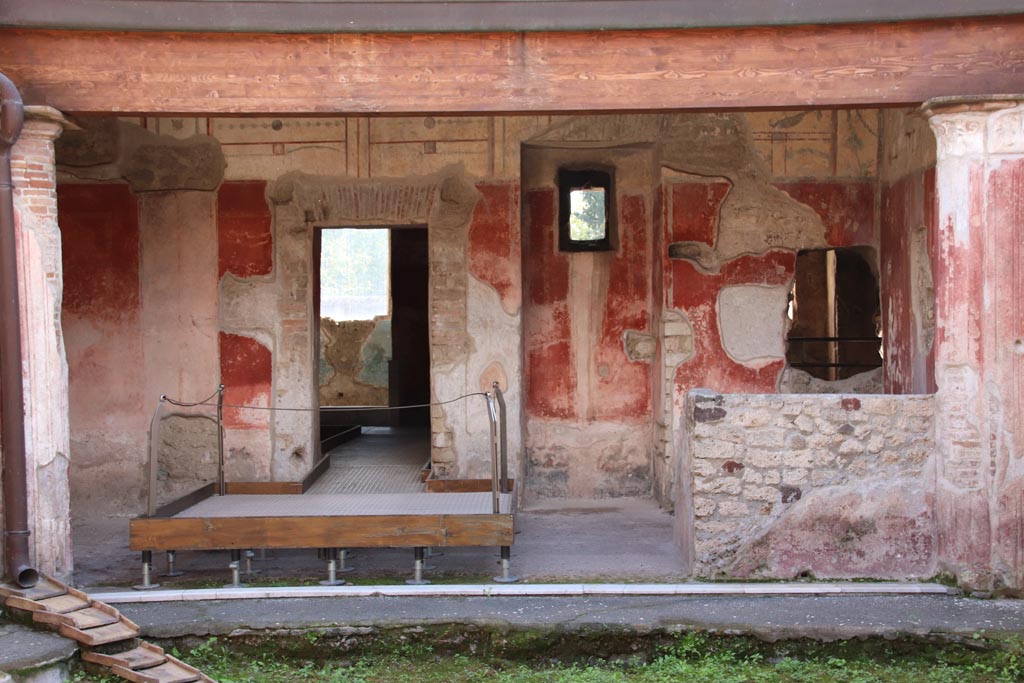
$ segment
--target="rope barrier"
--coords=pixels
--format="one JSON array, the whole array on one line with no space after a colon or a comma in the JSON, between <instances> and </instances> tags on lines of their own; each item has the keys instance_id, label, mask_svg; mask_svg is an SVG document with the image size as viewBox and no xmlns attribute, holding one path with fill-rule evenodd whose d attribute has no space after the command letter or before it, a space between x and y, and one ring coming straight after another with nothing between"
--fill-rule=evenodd
<instances>
[{"instance_id":1,"label":"rope barrier","mask_svg":"<svg viewBox=\"0 0 1024 683\"><path fill-rule=\"evenodd\" d=\"M222 404L223 408L251 410L303 412L345 412L375 410L398 410L447 405L458 401L476 396L488 397L487 392L473 392L445 401L397 406L325 406L313 408L257 406L234 404ZM161 395L161 400L179 407L195 407L202 406L217 407L218 403L211 403L210 400L220 392L216 392L207 398L197 402L184 402L170 398L165 395Z\"/></svg>"}]
</instances>

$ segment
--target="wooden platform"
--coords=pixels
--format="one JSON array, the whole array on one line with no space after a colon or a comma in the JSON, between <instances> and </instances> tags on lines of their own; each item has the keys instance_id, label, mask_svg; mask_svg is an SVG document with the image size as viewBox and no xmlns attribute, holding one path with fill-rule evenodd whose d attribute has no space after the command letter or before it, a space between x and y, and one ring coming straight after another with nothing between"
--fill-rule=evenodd
<instances>
[{"instance_id":1,"label":"wooden platform","mask_svg":"<svg viewBox=\"0 0 1024 683\"><path fill-rule=\"evenodd\" d=\"M187 507L167 506L165 515L133 519L130 523L130 548L137 551L152 550L395 547L462 546L508 546L513 544L514 518L514 493L500 495L500 513L494 514L491 493L458 493L251 495L210 496L189 502Z\"/></svg>"}]
</instances>

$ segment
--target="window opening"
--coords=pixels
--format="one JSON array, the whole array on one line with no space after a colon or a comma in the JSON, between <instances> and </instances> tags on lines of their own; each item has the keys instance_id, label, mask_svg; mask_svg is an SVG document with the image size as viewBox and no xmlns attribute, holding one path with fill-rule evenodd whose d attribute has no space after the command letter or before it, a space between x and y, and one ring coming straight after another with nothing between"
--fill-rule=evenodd
<instances>
[{"instance_id":1,"label":"window opening","mask_svg":"<svg viewBox=\"0 0 1024 683\"><path fill-rule=\"evenodd\" d=\"M872 251L865 248L843 248L839 249L800 251L797 257L796 269L787 312L791 325L787 338L787 361L790 366L804 371L819 379L831 381L848 378L881 366L882 360L878 277L870 266Z\"/></svg>"},{"instance_id":2,"label":"window opening","mask_svg":"<svg viewBox=\"0 0 1024 683\"><path fill-rule=\"evenodd\" d=\"M559 198L559 248L563 251L603 251L612 249L613 215L612 198L612 173L606 170L588 170L558 169Z\"/></svg>"}]
</instances>

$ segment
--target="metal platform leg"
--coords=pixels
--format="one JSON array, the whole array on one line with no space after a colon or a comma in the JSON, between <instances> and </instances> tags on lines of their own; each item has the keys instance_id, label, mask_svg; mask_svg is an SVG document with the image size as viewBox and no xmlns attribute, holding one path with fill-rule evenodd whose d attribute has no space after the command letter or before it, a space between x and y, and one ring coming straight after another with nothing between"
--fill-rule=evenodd
<instances>
[{"instance_id":1,"label":"metal platform leg","mask_svg":"<svg viewBox=\"0 0 1024 683\"><path fill-rule=\"evenodd\" d=\"M346 585L347 582L338 578L337 574L339 550L335 548L321 548L319 554L321 559L327 558L328 568L328 576L327 580L320 581L319 584L326 586L337 586Z\"/></svg>"},{"instance_id":2,"label":"metal platform leg","mask_svg":"<svg viewBox=\"0 0 1024 683\"><path fill-rule=\"evenodd\" d=\"M424 571L432 571L437 569L437 565L429 561L436 555L439 556L443 553L434 553L432 547L426 547L424 550Z\"/></svg>"},{"instance_id":3,"label":"metal platform leg","mask_svg":"<svg viewBox=\"0 0 1024 683\"><path fill-rule=\"evenodd\" d=\"M226 588L239 588L246 587L246 584L241 583L240 579L241 569L241 550L231 550L231 561L228 566L232 573L232 583L224 586Z\"/></svg>"},{"instance_id":4,"label":"metal platform leg","mask_svg":"<svg viewBox=\"0 0 1024 683\"><path fill-rule=\"evenodd\" d=\"M160 584L155 584L151 582L152 570L152 551L142 551L142 568L143 580L141 584L133 586L133 589L141 591L150 590L159 588Z\"/></svg>"},{"instance_id":5,"label":"metal platform leg","mask_svg":"<svg viewBox=\"0 0 1024 683\"><path fill-rule=\"evenodd\" d=\"M423 578L424 564L424 547L416 547L414 550L414 578L406 580L406 583L410 585L425 585L430 583L430 581Z\"/></svg>"},{"instance_id":6,"label":"metal platform leg","mask_svg":"<svg viewBox=\"0 0 1024 683\"><path fill-rule=\"evenodd\" d=\"M176 550L169 550L166 552L167 564L167 571L165 574L166 577L176 577L181 576L185 573L176 569Z\"/></svg>"},{"instance_id":7,"label":"metal platform leg","mask_svg":"<svg viewBox=\"0 0 1024 683\"><path fill-rule=\"evenodd\" d=\"M494 582L505 583L513 583L518 581L518 577L510 574L510 546L501 546L501 561L502 574L493 578Z\"/></svg>"},{"instance_id":8,"label":"metal platform leg","mask_svg":"<svg viewBox=\"0 0 1024 683\"><path fill-rule=\"evenodd\" d=\"M350 557L348 549L342 548L338 550L338 564L337 573L349 573L355 571L355 567L349 566L346 563Z\"/></svg>"},{"instance_id":9,"label":"metal platform leg","mask_svg":"<svg viewBox=\"0 0 1024 683\"><path fill-rule=\"evenodd\" d=\"M255 552L251 549L244 551L245 566L244 573L248 578L263 571L262 570L254 569L252 564L255 557Z\"/></svg>"}]
</instances>

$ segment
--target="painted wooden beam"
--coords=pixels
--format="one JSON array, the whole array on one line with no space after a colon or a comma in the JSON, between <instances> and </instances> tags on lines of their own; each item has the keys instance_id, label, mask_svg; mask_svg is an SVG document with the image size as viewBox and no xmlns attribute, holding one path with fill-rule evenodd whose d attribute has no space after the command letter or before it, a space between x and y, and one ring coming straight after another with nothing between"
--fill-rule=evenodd
<instances>
[{"instance_id":1,"label":"painted wooden beam","mask_svg":"<svg viewBox=\"0 0 1024 683\"><path fill-rule=\"evenodd\" d=\"M301 35L0 30L0 68L16 82L28 103L49 105L68 112L180 113L339 113L508 112L708 109L917 103L935 96L1024 92L1024 16L879 24L566 33L361 34Z\"/></svg>"}]
</instances>

